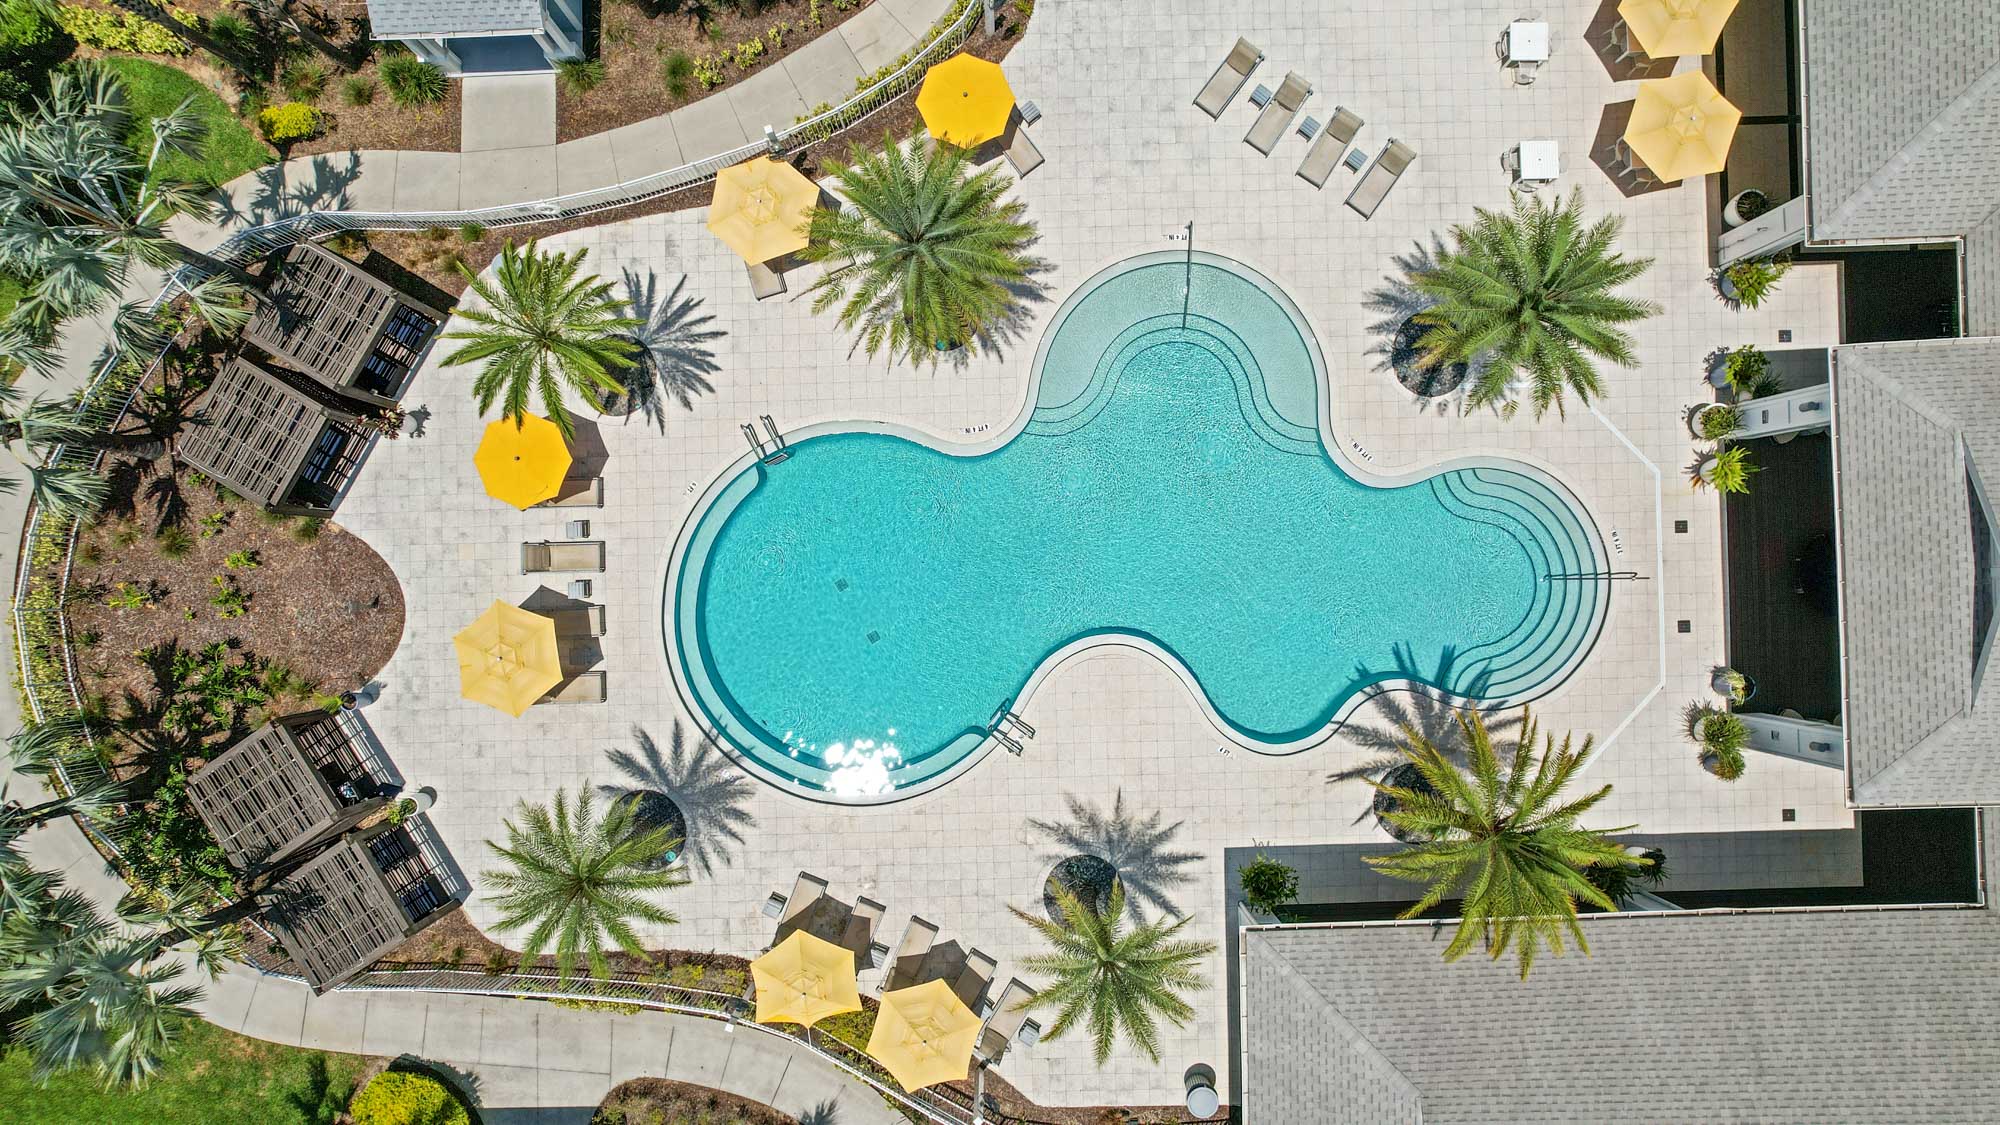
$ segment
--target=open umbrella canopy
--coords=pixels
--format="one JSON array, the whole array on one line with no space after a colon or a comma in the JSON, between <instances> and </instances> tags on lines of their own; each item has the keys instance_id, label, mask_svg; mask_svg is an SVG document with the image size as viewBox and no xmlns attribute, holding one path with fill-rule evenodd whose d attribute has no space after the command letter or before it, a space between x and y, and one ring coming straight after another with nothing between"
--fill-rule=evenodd
<instances>
[{"instance_id":1,"label":"open umbrella canopy","mask_svg":"<svg viewBox=\"0 0 2000 1125\"><path fill-rule=\"evenodd\" d=\"M981 1028L981 1020L940 979L883 994L866 1053L883 1065L904 1089L912 1091L941 1082L964 1079L969 1072L973 1049Z\"/></svg>"},{"instance_id":2,"label":"open umbrella canopy","mask_svg":"<svg viewBox=\"0 0 2000 1125\"><path fill-rule=\"evenodd\" d=\"M1641 84L1623 140L1633 153L1663 182L1674 182L1690 176L1719 173L1725 166L1731 141L1742 115L1700 71L1691 71L1669 78L1649 80Z\"/></svg>"},{"instance_id":3,"label":"open umbrella canopy","mask_svg":"<svg viewBox=\"0 0 2000 1125\"><path fill-rule=\"evenodd\" d=\"M804 248L808 243L806 228L820 193L818 186L792 166L763 155L719 171L706 226L749 264L755 265Z\"/></svg>"},{"instance_id":4,"label":"open umbrella canopy","mask_svg":"<svg viewBox=\"0 0 2000 1125\"><path fill-rule=\"evenodd\" d=\"M929 132L935 139L962 149L972 149L1004 134L1016 101L1000 65L967 54L958 54L928 69L916 104Z\"/></svg>"},{"instance_id":5,"label":"open umbrella canopy","mask_svg":"<svg viewBox=\"0 0 2000 1125\"><path fill-rule=\"evenodd\" d=\"M1703 55L1713 52L1721 31L1736 7L1738 0L1621 0L1618 11L1631 33L1648 55L1656 59L1687 55Z\"/></svg>"},{"instance_id":6,"label":"open umbrella canopy","mask_svg":"<svg viewBox=\"0 0 2000 1125\"><path fill-rule=\"evenodd\" d=\"M750 963L755 989L757 1023L794 1023L809 1027L816 1021L831 1015L862 1010L857 987L855 954L849 950L803 931L796 931L772 949Z\"/></svg>"},{"instance_id":7,"label":"open umbrella canopy","mask_svg":"<svg viewBox=\"0 0 2000 1125\"><path fill-rule=\"evenodd\" d=\"M480 617L453 638L460 669L462 696L517 717L563 679L553 619L497 600Z\"/></svg>"},{"instance_id":8,"label":"open umbrella canopy","mask_svg":"<svg viewBox=\"0 0 2000 1125\"><path fill-rule=\"evenodd\" d=\"M473 460L489 496L522 510L557 496L573 459L559 428L550 420L526 414L519 419L502 418L487 425Z\"/></svg>"}]
</instances>

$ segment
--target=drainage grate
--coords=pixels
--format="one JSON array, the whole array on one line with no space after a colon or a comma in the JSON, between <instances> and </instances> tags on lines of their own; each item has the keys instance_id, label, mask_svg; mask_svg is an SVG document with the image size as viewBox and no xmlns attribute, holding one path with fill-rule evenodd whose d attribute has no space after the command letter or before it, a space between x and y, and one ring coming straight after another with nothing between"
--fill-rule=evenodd
<instances>
[{"instance_id":1,"label":"drainage grate","mask_svg":"<svg viewBox=\"0 0 2000 1125\"><path fill-rule=\"evenodd\" d=\"M867 639L870 644L878 643L881 638L881 634L877 631L870 630L867 634Z\"/></svg>"},{"instance_id":2,"label":"drainage grate","mask_svg":"<svg viewBox=\"0 0 2000 1125\"><path fill-rule=\"evenodd\" d=\"M849 583L847 579L843 578L837 578L834 583L836 590L840 592L845 592L849 587Z\"/></svg>"}]
</instances>

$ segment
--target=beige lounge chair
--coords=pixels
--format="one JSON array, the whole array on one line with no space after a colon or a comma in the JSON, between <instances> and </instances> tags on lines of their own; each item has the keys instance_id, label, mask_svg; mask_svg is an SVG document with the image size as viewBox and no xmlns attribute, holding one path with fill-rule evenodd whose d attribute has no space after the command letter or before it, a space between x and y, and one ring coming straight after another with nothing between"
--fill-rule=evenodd
<instances>
[{"instance_id":1,"label":"beige lounge chair","mask_svg":"<svg viewBox=\"0 0 2000 1125\"><path fill-rule=\"evenodd\" d=\"M976 1012L997 967L997 962L984 952L974 949L968 953L966 963L953 986L954 993L967 1008Z\"/></svg>"},{"instance_id":2,"label":"beige lounge chair","mask_svg":"<svg viewBox=\"0 0 2000 1125\"><path fill-rule=\"evenodd\" d=\"M1297 174L1319 189L1340 162L1342 154L1358 133L1363 123L1361 117L1342 107L1337 107L1333 118L1319 134L1299 167Z\"/></svg>"},{"instance_id":3,"label":"beige lounge chair","mask_svg":"<svg viewBox=\"0 0 2000 1125\"><path fill-rule=\"evenodd\" d=\"M521 549L522 573L583 572L602 572L605 568L605 543L601 541L544 541L523 543Z\"/></svg>"},{"instance_id":4,"label":"beige lounge chair","mask_svg":"<svg viewBox=\"0 0 2000 1125\"><path fill-rule=\"evenodd\" d=\"M854 952L858 969L872 967L872 947L875 931L885 912L883 904L861 896L856 901L839 945Z\"/></svg>"},{"instance_id":5,"label":"beige lounge chair","mask_svg":"<svg viewBox=\"0 0 2000 1125\"><path fill-rule=\"evenodd\" d=\"M1265 57L1262 51L1245 39L1239 38L1235 45L1198 95L1194 104L1214 119L1218 120L1252 73Z\"/></svg>"},{"instance_id":6,"label":"beige lounge chair","mask_svg":"<svg viewBox=\"0 0 2000 1125\"><path fill-rule=\"evenodd\" d=\"M533 506L537 508L601 508L603 504L603 481L601 477L585 478L566 478L557 496Z\"/></svg>"},{"instance_id":7,"label":"beige lounge chair","mask_svg":"<svg viewBox=\"0 0 2000 1125\"><path fill-rule=\"evenodd\" d=\"M538 700L542 704L601 704L607 702L606 673L601 670L591 670L580 673L573 678L562 683Z\"/></svg>"},{"instance_id":8,"label":"beige lounge chair","mask_svg":"<svg viewBox=\"0 0 2000 1125\"><path fill-rule=\"evenodd\" d=\"M1001 995L982 1032L976 1047L978 1055L988 1063L998 1063L1028 1017L1024 1005L1036 995L1036 991L1017 978L1011 978Z\"/></svg>"},{"instance_id":9,"label":"beige lounge chair","mask_svg":"<svg viewBox=\"0 0 2000 1125\"><path fill-rule=\"evenodd\" d=\"M755 300L761 301L786 292L786 284L782 274L772 269L766 264L759 263L746 266Z\"/></svg>"},{"instance_id":10,"label":"beige lounge chair","mask_svg":"<svg viewBox=\"0 0 2000 1125\"><path fill-rule=\"evenodd\" d=\"M1006 158L1014 170L1017 178L1023 178L1044 163L1044 157L1023 129L1017 125L1013 130L1013 137L1005 152Z\"/></svg>"},{"instance_id":11,"label":"beige lounge chair","mask_svg":"<svg viewBox=\"0 0 2000 1125\"><path fill-rule=\"evenodd\" d=\"M597 637L605 635L605 608L601 604L554 610L549 615L554 621L558 636L579 637Z\"/></svg>"},{"instance_id":12,"label":"beige lounge chair","mask_svg":"<svg viewBox=\"0 0 2000 1125\"><path fill-rule=\"evenodd\" d=\"M1415 151L1398 140L1391 139L1346 199L1347 205L1365 218L1370 218L1407 168L1418 155Z\"/></svg>"},{"instance_id":13,"label":"beige lounge chair","mask_svg":"<svg viewBox=\"0 0 2000 1125\"><path fill-rule=\"evenodd\" d=\"M825 896L828 885L824 880L801 871L787 900L778 921L780 930L798 918Z\"/></svg>"},{"instance_id":14,"label":"beige lounge chair","mask_svg":"<svg viewBox=\"0 0 2000 1125\"><path fill-rule=\"evenodd\" d=\"M939 931L936 926L913 915L899 944L890 959L881 990L887 992L915 984L917 975Z\"/></svg>"},{"instance_id":15,"label":"beige lounge chair","mask_svg":"<svg viewBox=\"0 0 2000 1125\"><path fill-rule=\"evenodd\" d=\"M1265 106L1245 138L1246 142L1268 157L1313 89L1309 83L1295 72L1288 72L1278 91Z\"/></svg>"}]
</instances>

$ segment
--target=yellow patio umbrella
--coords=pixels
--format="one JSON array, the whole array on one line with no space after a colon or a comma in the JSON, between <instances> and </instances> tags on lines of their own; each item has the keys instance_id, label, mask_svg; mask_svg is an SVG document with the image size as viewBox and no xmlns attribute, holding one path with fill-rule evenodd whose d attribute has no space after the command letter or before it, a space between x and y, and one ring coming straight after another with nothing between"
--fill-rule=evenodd
<instances>
[{"instance_id":1,"label":"yellow patio umbrella","mask_svg":"<svg viewBox=\"0 0 2000 1125\"><path fill-rule=\"evenodd\" d=\"M1618 10L1632 36L1651 58L1667 58L1684 55L1703 55L1713 52L1721 31L1736 7L1738 0L1621 0Z\"/></svg>"},{"instance_id":2,"label":"yellow patio umbrella","mask_svg":"<svg viewBox=\"0 0 2000 1125\"><path fill-rule=\"evenodd\" d=\"M489 496L523 510L557 495L573 460L559 428L550 420L526 414L518 420L502 418L487 425L473 461Z\"/></svg>"},{"instance_id":3,"label":"yellow patio umbrella","mask_svg":"<svg viewBox=\"0 0 2000 1125\"><path fill-rule=\"evenodd\" d=\"M929 68L915 103L932 137L961 149L971 149L1003 135L1016 101L1000 65L967 54L959 54Z\"/></svg>"},{"instance_id":4,"label":"yellow patio umbrella","mask_svg":"<svg viewBox=\"0 0 2000 1125\"><path fill-rule=\"evenodd\" d=\"M749 264L755 265L804 248L808 243L806 227L820 194L818 186L789 164L763 156L723 169L717 175L706 226Z\"/></svg>"},{"instance_id":5,"label":"yellow patio umbrella","mask_svg":"<svg viewBox=\"0 0 2000 1125\"><path fill-rule=\"evenodd\" d=\"M1646 81L1640 85L1630 121L1622 137L1625 144L1663 182L1677 181L1690 176L1721 172L1742 113L1721 95L1701 71L1692 71L1672 77Z\"/></svg>"},{"instance_id":6,"label":"yellow patio umbrella","mask_svg":"<svg viewBox=\"0 0 2000 1125\"><path fill-rule=\"evenodd\" d=\"M453 638L460 669L462 696L517 717L563 679L553 619L548 617L496 600L480 617Z\"/></svg>"},{"instance_id":7,"label":"yellow patio umbrella","mask_svg":"<svg viewBox=\"0 0 2000 1125\"><path fill-rule=\"evenodd\" d=\"M757 1023L785 1022L808 1026L829 1015L862 1010L857 987L855 956L852 951L802 931L795 931L771 950L752 961L750 967L755 989Z\"/></svg>"},{"instance_id":8,"label":"yellow patio umbrella","mask_svg":"<svg viewBox=\"0 0 2000 1125\"><path fill-rule=\"evenodd\" d=\"M981 1022L942 980L932 980L916 986L885 993L866 1050L908 1091L942 1082L966 1078Z\"/></svg>"}]
</instances>

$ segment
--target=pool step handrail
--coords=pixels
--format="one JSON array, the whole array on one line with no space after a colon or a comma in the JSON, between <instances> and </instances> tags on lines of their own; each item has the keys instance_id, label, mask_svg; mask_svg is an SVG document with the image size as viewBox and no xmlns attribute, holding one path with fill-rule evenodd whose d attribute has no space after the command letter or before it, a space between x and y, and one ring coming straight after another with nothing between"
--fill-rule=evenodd
<instances>
[{"instance_id":1,"label":"pool step handrail","mask_svg":"<svg viewBox=\"0 0 2000 1125\"><path fill-rule=\"evenodd\" d=\"M764 440L753 423L741 423L740 428L761 463L772 466L790 457L782 439L777 433L774 425L770 425L770 416L763 416L763 420L771 428L772 436L776 443L774 448L767 448Z\"/></svg>"},{"instance_id":2,"label":"pool step handrail","mask_svg":"<svg viewBox=\"0 0 2000 1125\"><path fill-rule=\"evenodd\" d=\"M1011 753L1017 756L1021 756L1025 749L1024 744L996 727L989 731L990 736L997 741Z\"/></svg>"},{"instance_id":3,"label":"pool step handrail","mask_svg":"<svg viewBox=\"0 0 2000 1125\"><path fill-rule=\"evenodd\" d=\"M760 415L760 419L771 440L774 447L781 452L788 451L788 444L770 414Z\"/></svg>"}]
</instances>

